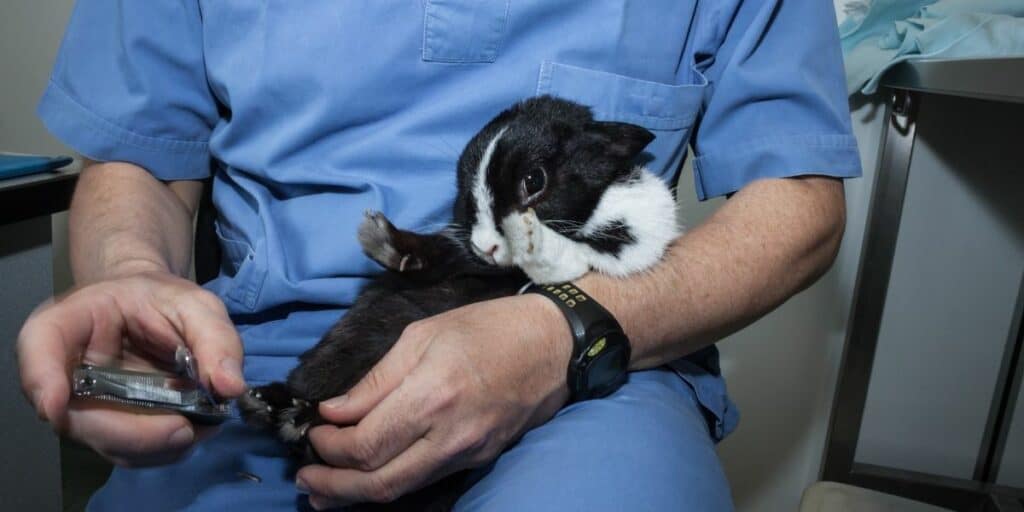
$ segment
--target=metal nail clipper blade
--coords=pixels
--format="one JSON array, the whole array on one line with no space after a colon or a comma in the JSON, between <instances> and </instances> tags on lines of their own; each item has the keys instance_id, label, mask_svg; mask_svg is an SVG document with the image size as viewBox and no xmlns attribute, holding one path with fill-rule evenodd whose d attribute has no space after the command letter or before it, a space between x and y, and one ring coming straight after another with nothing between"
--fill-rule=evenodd
<instances>
[{"instance_id":1,"label":"metal nail clipper blade","mask_svg":"<svg viewBox=\"0 0 1024 512\"><path fill-rule=\"evenodd\" d=\"M177 348L175 358L177 375L136 371L113 367L105 367L83 364L73 371L72 382L73 386L72 393L74 397L83 397L135 407L151 409L159 409L177 412L200 424L219 424L231 415L230 404L215 399L200 383L195 359L185 346Z\"/></svg>"}]
</instances>

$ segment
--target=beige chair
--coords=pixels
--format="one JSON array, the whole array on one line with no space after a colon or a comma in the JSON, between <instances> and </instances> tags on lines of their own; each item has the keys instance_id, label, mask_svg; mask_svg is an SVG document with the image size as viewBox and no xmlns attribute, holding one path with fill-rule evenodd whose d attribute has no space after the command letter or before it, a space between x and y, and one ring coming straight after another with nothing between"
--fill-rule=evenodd
<instances>
[{"instance_id":1,"label":"beige chair","mask_svg":"<svg viewBox=\"0 0 1024 512\"><path fill-rule=\"evenodd\" d=\"M949 512L951 510L871 490L834 482L818 482L806 488L801 501L800 512Z\"/></svg>"}]
</instances>

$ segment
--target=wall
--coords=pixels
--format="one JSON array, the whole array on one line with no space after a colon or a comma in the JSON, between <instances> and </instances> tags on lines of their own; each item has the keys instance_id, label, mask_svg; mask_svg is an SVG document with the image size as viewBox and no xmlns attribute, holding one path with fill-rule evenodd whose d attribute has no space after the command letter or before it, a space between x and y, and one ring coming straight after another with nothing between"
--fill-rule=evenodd
<instances>
[{"instance_id":1,"label":"wall","mask_svg":"<svg viewBox=\"0 0 1024 512\"><path fill-rule=\"evenodd\" d=\"M37 420L35 413L21 395L13 346L22 322L35 306L51 294L52 269L55 261L65 262L66 258L53 258L56 251L66 252L66 237L58 235L51 248L50 221L43 216L0 228L0 265L7 271L0 297L0 401L7 408L0 418L4 461L18 461L0 466L0 510L60 510L62 500L59 443L49 427ZM35 2L31 0L4 2L0 10L0 67L3 71L0 88L0 150L40 153L67 153L67 149L48 136L32 111L45 83L70 10L71 1ZM66 263L55 266L65 269L60 279L67 281ZM55 231L61 234L65 229L58 226Z\"/></svg>"},{"instance_id":2,"label":"wall","mask_svg":"<svg viewBox=\"0 0 1024 512\"><path fill-rule=\"evenodd\" d=\"M802 489L817 477L838 361L845 331L845 320L858 256L870 179L873 171L879 118L870 104L857 109L855 117L867 178L847 182L848 220L846 239L836 265L821 281L757 323L722 343L723 365L730 378L729 387L744 416L740 429L721 444L721 452L740 511L795 511ZM0 20L0 64L12 72L5 76L0 104L0 149L65 154L68 150L47 134L33 113L35 103L44 86L73 0L12 0L4 3ZM690 176L685 173L679 191L683 206L683 215L689 224L696 224L721 203L696 203ZM55 274L60 286L69 282L66 261L66 224L61 216L54 221Z\"/></svg>"},{"instance_id":3,"label":"wall","mask_svg":"<svg viewBox=\"0 0 1024 512\"><path fill-rule=\"evenodd\" d=\"M35 106L47 82L74 0L5 0L0 7L0 64L4 70L0 90L0 151L47 154L73 154L71 150L49 135L35 114ZM54 215L53 235L54 271L55 289L61 291L72 284L67 259L66 214Z\"/></svg>"},{"instance_id":4,"label":"wall","mask_svg":"<svg viewBox=\"0 0 1024 512\"><path fill-rule=\"evenodd\" d=\"M0 465L0 510L58 510L61 503L60 454L58 440L48 425L40 421L32 408L22 394L18 378L16 357L12 345L18 334L22 322L36 304L46 299L52 292L50 287L52 254L50 245L49 220L43 216L0 226L0 268L3 272L3 297L0 302L0 343L5 343L0 351L0 401L5 407L0 419L0 451L5 461L18 461Z\"/></svg>"}]
</instances>

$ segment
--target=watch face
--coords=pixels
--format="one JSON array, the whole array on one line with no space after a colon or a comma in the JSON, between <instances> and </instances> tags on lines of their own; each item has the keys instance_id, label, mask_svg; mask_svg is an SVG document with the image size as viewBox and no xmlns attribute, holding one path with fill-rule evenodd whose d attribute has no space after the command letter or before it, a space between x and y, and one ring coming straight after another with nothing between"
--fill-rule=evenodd
<instances>
[{"instance_id":1,"label":"watch face","mask_svg":"<svg viewBox=\"0 0 1024 512\"><path fill-rule=\"evenodd\" d=\"M597 339L587 351L588 359L585 370L586 380L585 387L590 393L591 397L604 396L616 390L624 382L628 363L628 350L623 335L619 333L609 333Z\"/></svg>"}]
</instances>

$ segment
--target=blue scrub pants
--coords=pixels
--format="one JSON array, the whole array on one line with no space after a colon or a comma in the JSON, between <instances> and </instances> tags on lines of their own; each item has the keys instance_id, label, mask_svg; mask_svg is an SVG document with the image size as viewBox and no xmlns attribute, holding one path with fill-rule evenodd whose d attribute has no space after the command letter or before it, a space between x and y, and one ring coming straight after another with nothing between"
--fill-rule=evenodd
<instances>
[{"instance_id":1,"label":"blue scrub pants","mask_svg":"<svg viewBox=\"0 0 1024 512\"><path fill-rule=\"evenodd\" d=\"M691 387L671 370L661 369L632 373L628 383L610 397L573 404L559 412L551 421L529 432L490 466L477 471L478 481L457 501L458 512L583 511L733 511L729 488L717 456L705 416ZM186 461L167 467L138 470L116 469L107 485L95 495L88 510L197 510L223 512L229 510L262 511L307 510L304 496L297 494L279 443L232 420L213 438L201 444ZM239 475L243 471L262 477L260 484Z\"/></svg>"}]
</instances>

